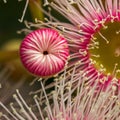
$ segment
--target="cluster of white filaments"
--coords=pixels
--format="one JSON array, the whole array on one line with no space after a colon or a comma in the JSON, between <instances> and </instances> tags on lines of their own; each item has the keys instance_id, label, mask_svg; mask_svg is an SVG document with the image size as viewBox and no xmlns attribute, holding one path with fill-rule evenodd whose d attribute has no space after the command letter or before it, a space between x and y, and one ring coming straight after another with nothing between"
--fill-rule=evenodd
<instances>
[{"instance_id":1,"label":"cluster of white filaments","mask_svg":"<svg viewBox=\"0 0 120 120\"><path fill-rule=\"evenodd\" d=\"M55 88L50 94L48 98L48 93L46 93L46 90L42 82L43 81L40 81L42 88L43 101L38 101L42 99L35 95L33 99L34 103L28 105L23 98L18 90L16 90L16 94L13 95L14 100L15 98L16 103L11 103L10 105L11 109L9 109L1 102L0 101L0 105L5 111L1 112L0 117L6 120L19 120L17 119L24 120L103 120L107 119L112 120L119 120L120 118L119 109L120 111L120 95L116 96L113 88L112 90L110 85L104 92L103 88L97 88L97 83L92 86L87 85L86 82L86 78L82 77L82 72L79 74L75 74L76 67L74 67L68 82L66 82L66 76L67 72L65 71L63 75L64 76L60 78L55 80ZM78 81L78 83L75 88L73 86L76 81ZM17 103L18 105L15 104Z\"/></svg>"},{"instance_id":2,"label":"cluster of white filaments","mask_svg":"<svg viewBox=\"0 0 120 120\"><path fill-rule=\"evenodd\" d=\"M106 70L104 64L100 64L99 68L95 68L94 65L98 66L97 65L98 60L94 60L94 58L99 58L103 57L99 54L94 54L93 50L100 49L100 42L97 38L101 38L104 44L105 41L105 46L110 46L110 40L104 35L104 31L109 31L109 25L105 24L108 23L113 24L120 21L120 10L119 3L120 5L120 0L59 0L53 0L53 2L48 2L50 1L45 0L44 6L47 5L56 10L68 19L70 23L60 22L48 12L41 9L51 19L45 18L45 22L36 19L36 24L32 23L26 23L27 27L32 27L41 28L44 26L56 29L67 38L70 49L70 57L68 66L66 67L66 71L64 71L58 79L56 77L54 85L53 83L54 89L51 93L46 92L47 87L42 82L40 78L39 81L43 89L37 92L41 92L40 98L35 95L33 99L35 104L28 105L21 95L17 89L16 94L12 95L18 105L17 106L13 103L10 104L10 109L8 108L1 101L0 104L1 108L5 110L1 112L0 117L7 120L15 119L16 120L20 119L21 120L82 120L120 120L120 93L117 89L118 81L119 81L116 77L120 70L116 67L118 67L118 63L113 64L113 72L105 74ZM119 45L114 52L115 57L119 57L120 54ZM119 35L119 28L115 33L116 36ZM113 75L112 82L109 75ZM23 31L28 32L25 28ZM100 83L104 84L105 86L101 85ZM100 31L102 27L103 31ZM99 83L101 86L100 88Z\"/></svg>"}]
</instances>

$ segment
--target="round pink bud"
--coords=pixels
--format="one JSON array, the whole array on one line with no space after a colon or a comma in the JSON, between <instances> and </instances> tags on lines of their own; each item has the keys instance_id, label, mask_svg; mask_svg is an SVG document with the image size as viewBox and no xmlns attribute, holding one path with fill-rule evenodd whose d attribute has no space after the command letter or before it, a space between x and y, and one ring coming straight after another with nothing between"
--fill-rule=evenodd
<instances>
[{"instance_id":1,"label":"round pink bud","mask_svg":"<svg viewBox=\"0 0 120 120\"><path fill-rule=\"evenodd\" d=\"M21 60L26 69L30 72L35 75L44 77L49 76L51 76L61 71L64 67L66 63L67 59L69 55L69 51L68 44L65 38L61 35L55 30L48 28L41 28L43 29L39 29L32 32L27 35L22 42L20 48L20 54Z\"/></svg>"}]
</instances>

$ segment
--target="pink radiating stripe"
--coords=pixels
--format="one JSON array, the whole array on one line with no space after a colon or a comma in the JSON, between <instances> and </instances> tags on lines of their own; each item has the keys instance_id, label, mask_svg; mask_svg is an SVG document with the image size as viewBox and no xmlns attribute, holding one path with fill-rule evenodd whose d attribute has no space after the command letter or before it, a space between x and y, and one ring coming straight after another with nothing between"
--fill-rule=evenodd
<instances>
[{"instance_id":1,"label":"pink radiating stripe","mask_svg":"<svg viewBox=\"0 0 120 120\"><path fill-rule=\"evenodd\" d=\"M20 54L21 60L26 69L33 74L39 76L50 76L55 74L61 71L64 67L66 62L69 55L68 43L67 43L66 39L55 30L48 28L41 28L43 29L36 30L27 35L22 42L20 48Z\"/></svg>"}]
</instances>

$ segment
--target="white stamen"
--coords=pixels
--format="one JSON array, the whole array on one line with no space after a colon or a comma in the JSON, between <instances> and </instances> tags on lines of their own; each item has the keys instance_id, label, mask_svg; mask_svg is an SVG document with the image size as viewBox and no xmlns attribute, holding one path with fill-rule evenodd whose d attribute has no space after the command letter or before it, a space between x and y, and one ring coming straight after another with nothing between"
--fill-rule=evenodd
<instances>
[{"instance_id":1,"label":"white stamen","mask_svg":"<svg viewBox=\"0 0 120 120\"><path fill-rule=\"evenodd\" d=\"M116 31L116 32L117 36L120 32L120 30Z\"/></svg>"},{"instance_id":2,"label":"white stamen","mask_svg":"<svg viewBox=\"0 0 120 120\"><path fill-rule=\"evenodd\" d=\"M26 0L26 2L22 15L23 16L19 19L18 20L19 22L23 22L24 17L28 6L29 0Z\"/></svg>"},{"instance_id":3,"label":"white stamen","mask_svg":"<svg viewBox=\"0 0 120 120\"><path fill-rule=\"evenodd\" d=\"M4 3L7 3L7 0L3 0Z\"/></svg>"},{"instance_id":4,"label":"white stamen","mask_svg":"<svg viewBox=\"0 0 120 120\"><path fill-rule=\"evenodd\" d=\"M104 36L99 32L98 32L101 37L105 40L107 44L109 44L109 40L108 42L107 38L104 37L106 36Z\"/></svg>"},{"instance_id":5,"label":"white stamen","mask_svg":"<svg viewBox=\"0 0 120 120\"><path fill-rule=\"evenodd\" d=\"M46 6L50 4L49 3L48 0L44 0L44 5L42 6Z\"/></svg>"},{"instance_id":6,"label":"white stamen","mask_svg":"<svg viewBox=\"0 0 120 120\"><path fill-rule=\"evenodd\" d=\"M101 56L99 55L92 54L91 56L98 58Z\"/></svg>"},{"instance_id":7,"label":"white stamen","mask_svg":"<svg viewBox=\"0 0 120 120\"><path fill-rule=\"evenodd\" d=\"M6 108L4 104L0 102L0 106L1 106L5 109L8 114L9 112L10 117L11 116L16 120L18 120L15 115L11 113L9 109L7 107Z\"/></svg>"},{"instance_id":8,"label":"white stamen","mask_svg":"<svg viewBox=\"0 0 120 120\"><path fill-rule=\"evenodd\" d=\"M112 74L113 75L117 74L116 73L116 69L118 65L117 62L114 66L114 68Z\"/></svg>"}]
</instances>

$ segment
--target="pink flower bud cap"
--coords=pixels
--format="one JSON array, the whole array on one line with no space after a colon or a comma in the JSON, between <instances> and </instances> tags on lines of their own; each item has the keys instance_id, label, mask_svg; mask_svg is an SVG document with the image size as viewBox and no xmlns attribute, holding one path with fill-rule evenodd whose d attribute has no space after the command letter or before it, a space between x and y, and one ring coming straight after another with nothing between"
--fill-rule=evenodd
<instances>
[{"instance_id":1,"label":"pink flower bud cap","mask_svg":"<svg viewBox=\"0 0 120 120\"><path fill-rule=\"evenodd\" d=\"M60 72L64 67L67 61L67 59L69 55L69 50L67 40L60 34L55 30L48 28L41 28L43 29L39 29L32 32L27 35L22 42L20 48L20 54L21 60L26 69L31 73L35 75L43 77L50 76L54 75Z\"/></svg>"}]
</instances>

